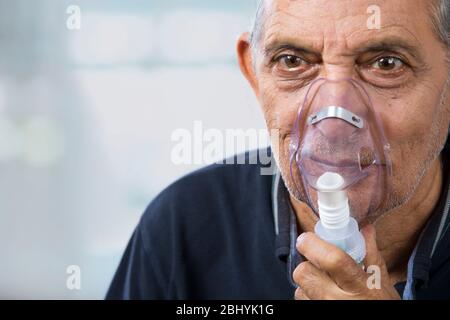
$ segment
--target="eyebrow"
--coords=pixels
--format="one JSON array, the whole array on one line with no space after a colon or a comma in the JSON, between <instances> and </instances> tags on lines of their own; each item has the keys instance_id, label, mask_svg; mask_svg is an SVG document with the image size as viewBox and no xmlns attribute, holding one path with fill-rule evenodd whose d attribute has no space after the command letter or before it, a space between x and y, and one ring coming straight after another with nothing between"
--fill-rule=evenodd
<instances>
[{"instance_id":1,"label":"eyebrow","mask_svg":"<svg viewBox=\"0 0 450 320\"><path fill-rule=\"evenodd\" d=\"M307 54L320 54L320 53L299 44L292 40L276 40L272 42L265 48L264 47L264 52L266 56L273 54L275 52L282 50L290 50Z\"/></svg>"},{"instance_id":2,"label":"eyebrow","mask_svg":"<svg viewBox=\"0 0 450 320\"><path fill-rule=\"evenodd\" d=\"M423 60L419 48L406 41L402 38L396 37L387 38L378 40L370 40L364 43L364 45L354 50L356 54L361 54L369 52L398 51L404 51L410 54L414 58ZM301 53L319 55L322 54L318 51L301 44L297 41L290 39L283 40L279 39L271 42L264 50L265 55L268 56L280 50L290 50Z\"/></svg>"},{"instance_id":3,"label":"eyebrow","mask_svg":"<svg viewBox=\"0 0 450 320\"><path fill-rule=\"evenodd\" d=\"M422 55L418 47L413 45L401 38L389 38L380 40L370 41L360 48L355 51L358 53L372 52L393 51L404 51L408 53L413 57L417 59L422 59Z\"/></svg>"}]
</instances>

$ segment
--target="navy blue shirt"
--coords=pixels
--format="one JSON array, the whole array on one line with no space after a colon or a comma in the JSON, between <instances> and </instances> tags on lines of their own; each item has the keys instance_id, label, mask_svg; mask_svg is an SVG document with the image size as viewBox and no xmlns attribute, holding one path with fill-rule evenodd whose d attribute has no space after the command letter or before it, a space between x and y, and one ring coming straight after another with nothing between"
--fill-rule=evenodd
<instances>
[{"instance_id":1,"label":"navy blue shirt","mask_svg":"<svg viewBox=\"0 0 450 320\"><path fill-rule=\"evenodd\" d=\"M295 284L291 280L292 270L301 260L295 249L295 240L298 235L294 214L287 197L287 191L277 170L274 175L263 175L261 170L265 166L258 164L215 164L188 175L169 186L154 199L143 215L130 240L107 294L107 299L294 299ZM404 299L450 298L450 238L448 213L450 201L449 193L448 164L446 159L444 170L444 184L439 201L412 254L408 266L408 281L395 286ZM255 163L248 160L258 154L246 154L247 163Z\"/></svg>"}]
</instances>

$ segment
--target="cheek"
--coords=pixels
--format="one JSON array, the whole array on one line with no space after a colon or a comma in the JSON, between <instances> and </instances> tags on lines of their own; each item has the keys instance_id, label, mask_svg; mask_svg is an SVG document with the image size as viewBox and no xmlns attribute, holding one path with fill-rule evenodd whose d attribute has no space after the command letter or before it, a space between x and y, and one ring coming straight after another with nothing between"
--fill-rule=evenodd
<instances>
[{"instance_id":1,"label":"cheek","mask_svg":"<svg viewBox=\"0 0 450 320\"><path fill-rule=\"evenodd\" d=\"M301 105L300 103L302 100L301 95L297 92L288 93L280 91L274 86L269 86L263 87L261 91L260 100L261 105L268 129L278 129L281 135L285 136L291 133L295 121L297 117L297 114Z\"/></svg>"},{"instance_id":2,"label":"cheek","mask_svg":"<svg viewBox=\"0 0 450 320\"><path fill-rule=\"evenodd\" d=\"M380 110L378 113L382 121L386 136L391 146L391 151L390 155L392 162L394 175L392 181L396 199L403 199L410 187L415 184L415 180L425 164L430 154L430 141L437 137L433 137L433 124L439 116L438 111L440 96L437 90L428 90L428 93L415 90L396 98L384 99L385 105L381 104L382 99L377 100L373 99L375 109Z\"/></svg>"},{"instance_id":3,"label":"cheek","mask_svg":"<svg viewBox=\"0 0 450 320\"><path fill-rule=\"evenodd\" d=\"M420 148L420 146L425 145L431 131L432 125L435 120L436 108L439 101L432 101L423 97L418 97L412 96L405 99L397 99L389 101L386 107L383 107L379 113L386 136L392 148L410 147Z\"/></svg>"},{"instance_id":4,"label":"cheek","mask_svg":"<svg viewBox=\"0 0 450 320\"><path fill-rule=\"evenodd\" d=\"M298 94L281 92L275 88L271 87L266 87L261 92L260 101L266 122L267 128L271 134L272 148L278 164L285 175L285 178L289 179L289 168L290 150L289 146L291 141L291 136L300 106L299 101L303 100L296 95Z\"/></svg>"}]
</instances>

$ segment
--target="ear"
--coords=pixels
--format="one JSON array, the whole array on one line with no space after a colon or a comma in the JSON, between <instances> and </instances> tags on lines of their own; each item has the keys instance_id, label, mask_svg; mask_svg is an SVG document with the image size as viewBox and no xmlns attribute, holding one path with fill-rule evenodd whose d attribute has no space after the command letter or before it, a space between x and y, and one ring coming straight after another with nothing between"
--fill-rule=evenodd
<instances>
[{"instance_id":1,"label":"ear","mask_svg":"<svg viewBox=\"0 0 450 320\"><path fill-rule=\"evenodd\" d=\"M240 69L243 75L244 75L251 86L257 97L259 96L259 89L254 67L254 63L250 41L250 36L248 32L241 35L238 39L237 44L237 53Z\"/></svg>"}]
</instances>

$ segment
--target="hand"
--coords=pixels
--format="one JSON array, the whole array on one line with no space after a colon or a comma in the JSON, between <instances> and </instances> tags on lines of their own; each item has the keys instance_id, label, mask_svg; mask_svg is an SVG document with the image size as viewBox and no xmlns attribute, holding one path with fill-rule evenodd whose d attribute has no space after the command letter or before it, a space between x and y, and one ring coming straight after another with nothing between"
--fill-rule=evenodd
<instances>
[{"instance_id":1,"label":"hand","mask_svg":"<svg viewBox=\"0 0 450 320\"><path fill-rule=\"evenodd\" d=\"M372 266L378 266L380 271L380 286L377 288L372 288L368 284L369 277L373 274L365 272L349 255L339 248L322 240L315 234L310 232L304 233L300 236L297 242L297 249L308 261L300 263L293 273L293 278L295 282L299 287L295 293L296 300L323 299L335 299L339 300L358 299L364 299L368 300L377 299L385 300L392 299L400 299L399 294L393 286L387 270L386 264L377 247L375 229L371 224L361 230L366 242L366 257L363 264L367 267Z\"/></svg>"}]
</instances>

